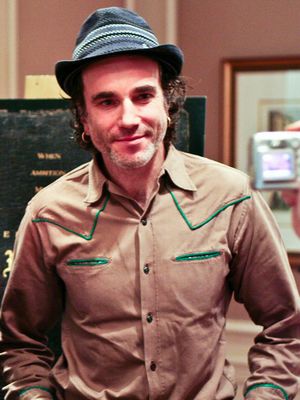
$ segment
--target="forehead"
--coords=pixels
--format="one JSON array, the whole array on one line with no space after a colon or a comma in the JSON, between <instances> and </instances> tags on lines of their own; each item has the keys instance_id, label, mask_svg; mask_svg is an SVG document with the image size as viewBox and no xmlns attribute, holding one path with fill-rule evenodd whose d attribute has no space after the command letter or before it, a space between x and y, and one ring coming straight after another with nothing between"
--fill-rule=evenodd
<instances>
[{"instance_id":1,"label":"forehead","mask_svg":"<svg viewBox=\"0 0 300 400\"><path fill-rule=\"evenodd\" d=\"M156 61L148 57L137 55L122 55L120 56L113 56L106 58L100 60L87 66L82 72L82 77L85 90L87 89L92 85L106 85L116 86L121 85L122 81L129 85L137 83L143 84L145 81L149 81L153 84L160 84L160 66Z\"/></svg>"}]
</instances>

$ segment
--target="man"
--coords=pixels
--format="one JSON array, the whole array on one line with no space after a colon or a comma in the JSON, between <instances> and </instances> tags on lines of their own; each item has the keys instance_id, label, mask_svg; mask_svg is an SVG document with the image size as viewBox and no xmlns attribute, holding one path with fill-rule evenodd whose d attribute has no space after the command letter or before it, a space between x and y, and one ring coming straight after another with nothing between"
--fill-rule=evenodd
<instances>
[{"instance_id":1,"label":"man","mask_svg":"<svg viewBox=\"0 0 300 400\"><path fill-rule=\"evenodd\" d=\"M19 230L15 250L15 261L2 306L2 326L1 353L8 399L104 399L227 400L235 397L234 373L225 356L225 323L232 292L237 300L244 303L253 321L263 327L249 353L250 376L245 385L245 399L293 399L297 391L299 380L300 331L299 297L276 224L261 196L249 188L248 177L236 170L207 159L179 152L171 144L175 112L184 89L181 79L182 53L176 46L159 45L150 28L141 17L125 9L114 7L95 11L84 23L79 34L72 60L59 62L55 68L59 84L74 100L76 138L84 147L94 150L93 161L72 171L36 195L29 205ZM55 365L47 343L47 333L61 316L62 353Z\"/></svg>"}]
</instances>

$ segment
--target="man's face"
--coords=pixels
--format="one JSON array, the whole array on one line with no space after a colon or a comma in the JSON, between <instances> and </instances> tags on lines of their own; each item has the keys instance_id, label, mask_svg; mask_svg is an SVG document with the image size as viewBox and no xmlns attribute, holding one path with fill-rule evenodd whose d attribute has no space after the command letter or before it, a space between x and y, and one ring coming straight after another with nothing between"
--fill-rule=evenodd
<instances>
[{"instance_id":1,"label":"man's face","mask_svg":"<svg viewBox=\"0 0 300 400\"><path fill-rule=\"evenodd\" d=\"M163 141L167 127L167 114L165 101L160 81L160 72L158 64L149 58L141 56L117 56L102 60L87 67L82 73L86 114L82 121L86 134L90 136L95 148L101 153L108 172L112 166L130 169L143 167L158 154L157 149L163 150Z\"/></svg>"}]
</instances>

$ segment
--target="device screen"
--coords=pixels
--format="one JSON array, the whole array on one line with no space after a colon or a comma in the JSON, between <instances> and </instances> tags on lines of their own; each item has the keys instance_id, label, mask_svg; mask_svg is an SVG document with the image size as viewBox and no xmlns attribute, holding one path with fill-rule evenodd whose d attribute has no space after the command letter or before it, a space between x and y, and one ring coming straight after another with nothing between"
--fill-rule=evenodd
<instances>
[{"instance_id":1,"label":"device screen","mask_svg":"<svg viewBox=\"0 0 300 400\"><path fill-rule=\"evenodd\" d=\"M286 150L282 151L275 151L269 152L262 154L262 175L264 181L273 181L291 180L295 179L295 167L294 152Z\"/></svg>"}]
</instances>

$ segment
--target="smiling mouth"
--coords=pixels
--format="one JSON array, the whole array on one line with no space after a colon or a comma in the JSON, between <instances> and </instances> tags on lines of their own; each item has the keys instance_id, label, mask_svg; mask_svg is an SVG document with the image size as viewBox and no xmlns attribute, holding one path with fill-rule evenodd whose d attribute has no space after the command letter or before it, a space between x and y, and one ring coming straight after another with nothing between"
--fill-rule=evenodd
<instances>
[{"instance_id":1,"label":"smiling mouth","mask_svg":"<svg viewBox=\"0 0 300 400\"><path fill-rule=\"evenodd\" d=\"M143 135L139 135L133 136L134 135L123 136L115 140L118 142L134 142L144 138L145 137L144 133Z\"/></svg>"}]
</instances>

